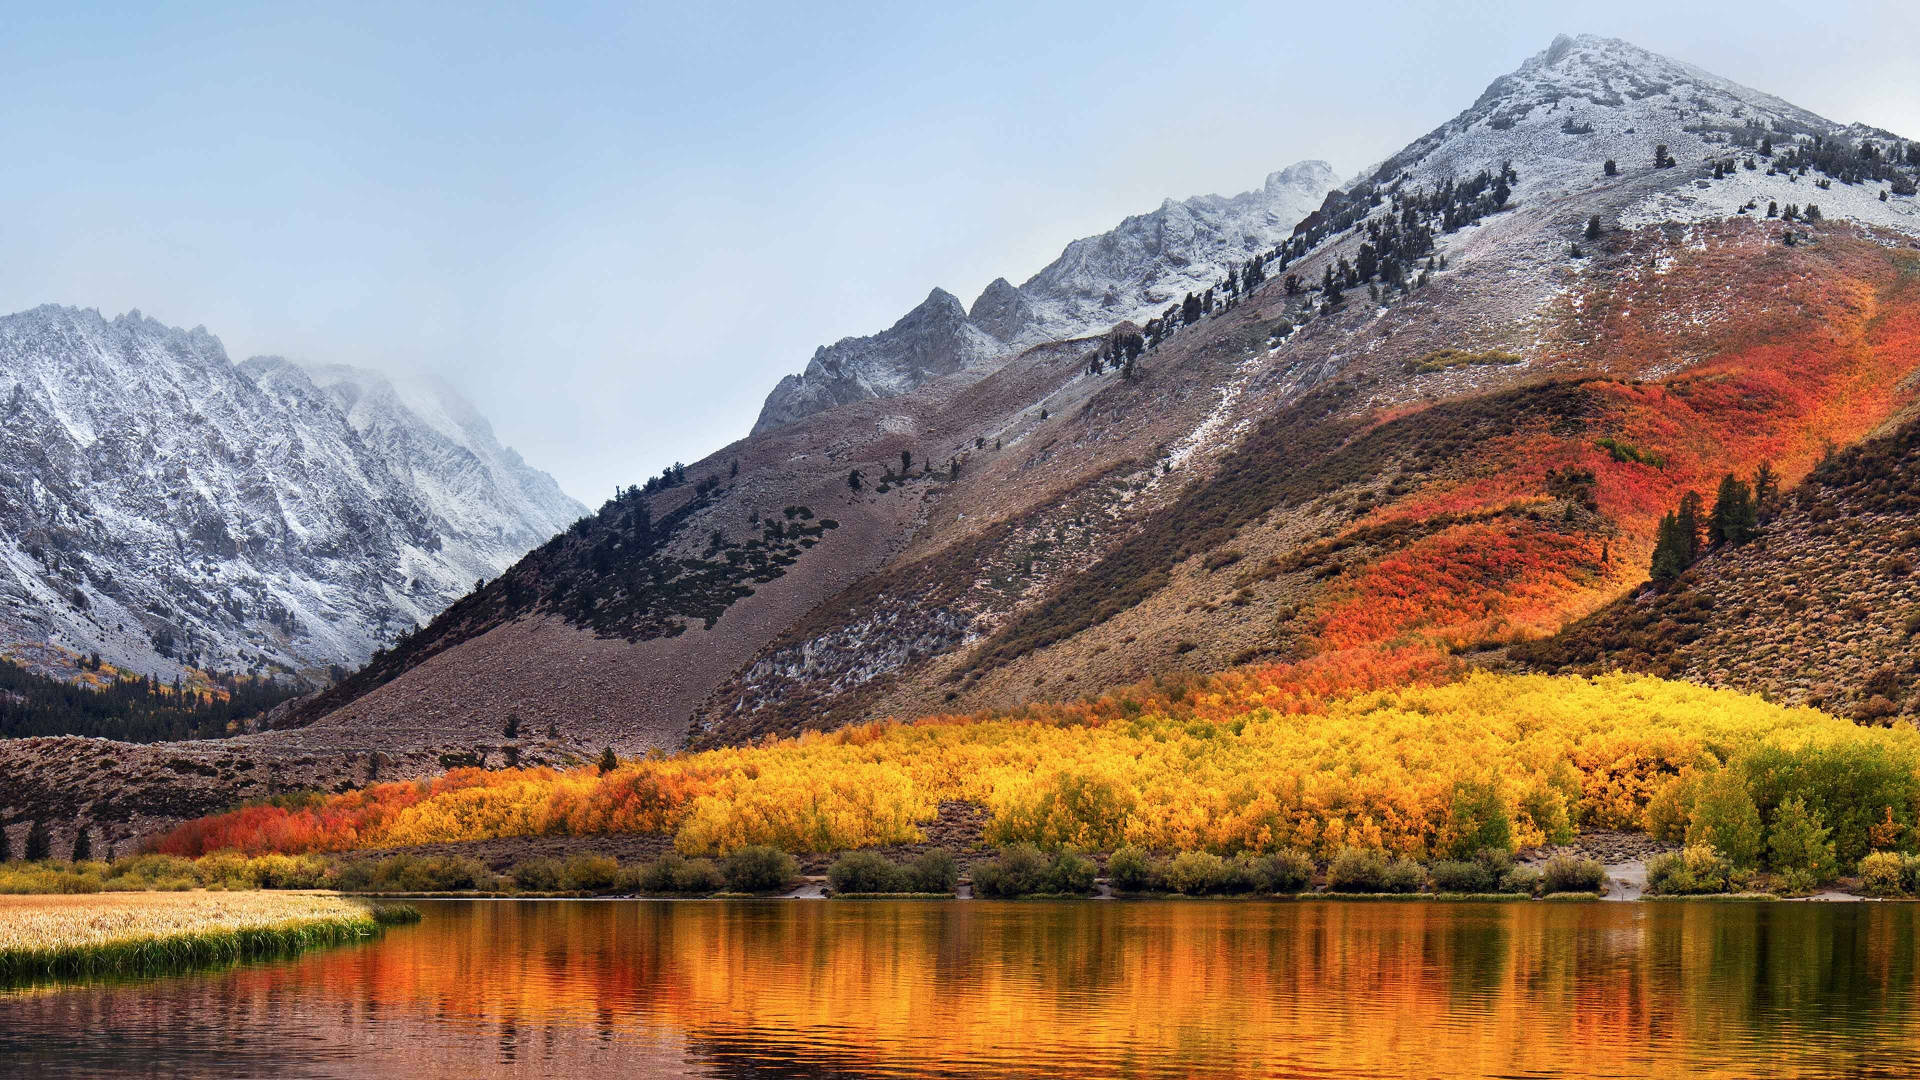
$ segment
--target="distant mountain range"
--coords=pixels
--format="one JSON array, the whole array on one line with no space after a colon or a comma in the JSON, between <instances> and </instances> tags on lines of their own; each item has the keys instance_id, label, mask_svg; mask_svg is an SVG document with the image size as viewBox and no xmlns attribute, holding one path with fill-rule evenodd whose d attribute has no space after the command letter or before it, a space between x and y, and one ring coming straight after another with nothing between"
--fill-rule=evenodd
<instances>
[{"instance_id":1,"label":"distant mountain range","mask_svg":"<svg viewBox=\"0 0 1920 1080\"><path fill-rule=\"evenodd\" d=\"M546 475L527 466L456 391L428 377L398 379L339 365L310 367L268 356L235 365L208 331L170 328L134 312L110 320L91 310L48 306L0 318L0 567L0 651L44 665L58 650L94 654L123 669L171 677L187 667L237 672L310 672L361 665L381 644L419 624L585 512Z\"/></svg>"}]
</instances>

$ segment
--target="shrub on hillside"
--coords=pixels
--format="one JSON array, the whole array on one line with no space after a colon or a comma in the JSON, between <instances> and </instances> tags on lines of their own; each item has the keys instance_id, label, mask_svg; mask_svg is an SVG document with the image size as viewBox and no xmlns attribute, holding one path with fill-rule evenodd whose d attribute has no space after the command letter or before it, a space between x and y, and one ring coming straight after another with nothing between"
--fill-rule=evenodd
<instances>
[{"instance_id":1,"label":"shrub on hillside","mask_svg":"<svg viewBox=\"0 0 1920 1080\"><path fill-rule=\"evenodd\" d=\"M652 894L707 895L721 890L726 882L717 864L706 858L688 859L676 853L670 853L641 869L636 882L641 892Z\"/></svg>"},{"instance_id":2,"label":"shrub on hillside","mask_svg":"<svg viewBox=\"0 0 1920 1080\"><path fill-rule=\"evenodd\" d=\"M906 870L911 891L926 893L952 893L958 881L959 875L958 865L952 853L944 848L934 848L917 855Z\"/></svg>"},{"instance_id":3,"label":"shrub on hillside","mask_svg":"<svg viewBox=\"0 0 1920 1080\"><path fill-rule=\"evenodd\" d=\"M1175 856L1166 867L1165 878L1168 888L1184 895L1211 895L1224 892L1230 869L1228 862L1219 856L1204 852L1182 852Z\"/></svg>"},{"instance_id":4,"label":"shrub on hillside","mask_svg":"<svg viewBox=\"0 0 1920 1080\"><path fill-rule=\"evenodd\" d=\"M540 857L521 861L513 865L507 875L516 889L528 892L545 892L558 891L564 869L557 859Z\"/></svg>"},{"instance_id":5,"label":"shrub on hillside","mask_svg":"<svg viewBox=\"0 0 1920 1080\"><path fill-rule=\"evenodd\" d=\"M1560 854L1548 860L1541 868L1540 891L1544 894L1575 892L1598 892L1605 883L1605 868L1598 860Z\"/></svg>"},{"instance_id":6,"label":"shrub on hillside","mask_svg":"<svg viewBox=\"0 0 1920 1080\"><path fill-rule=\"evenodd\" d=\"M1833 877L1836 867L1834 846L1818 812L1809 809L1804 799L1796 795L1787 799L1776 809L1769 833L1769 866L1780 875L1787 891L1804 892Z\"/></svg>"},{"instance_id":7,"label":"shrub on hillside","mask_svg":"<svg viewBox=\"0 0 1920 1080\"><path fill-rule=\"evenodd\" d=\"M1737 868L1748 868L1755 865L1762 850L1762 837L1760 816L1741 769L1729 766L1716 772L1702 783L1696 797L1685 839L1689 846L1707 846L1723 855Z\"/></svg>"},{"instance_id":8,"label":"shrub on hillside","mask_svg":"<svg viewBox=\"0 0 1920 1080\"><path fill-rule=\"evenodd\" d=\"M1125 846L1114 852L1108 859L1107 869L1111 887L1120 892L1138 892L1155 891L1163 888L1164 884L1150 856L1142 849L1132 846Z\"/></svg>"},{"instance_id":9,"label":"shrub on hillside","mask_svg":"<svg viewBox=\"0 0 1920 1080\"><path fill-rule=\"evenodd\" d=\"M908 892L908 876L900 867L876 851L853 851L842 855L828 869L828 880L831 891L836 894L858 894Z\"/></svg>"},{"instance_id":10,"label":"shrub on hillside","mask_svg":"<svg viewBox=\"0 0 1920 1080\"><path fill-rule=\"evenodd\" d=\"M1871 853L1862 859L1859 865L1859 874L1862 890L1870 895L1885 897L1897 897L1909 894L1909 863L1920 867L1920 857L1903 855L1897 852L1882 851Z\"/></svg>"},{"instance_id":11,"label":"shrub on hillside","mask_svg":"<svg viewBox=\"0 0 1920 1080\"><path fill-rule=\"evenodd\" d=\"M215 890L245 890L261 887L258 869L253 860L238 852L232 851L214 852L195 861L194 867L196 876L203 887Z\"/></svg>"},{"instance_id":12,"label":"shrub on hillside","mask_svg":"<svg viewBox=\"0 0 1920 1080\"><path fill-rule=\"evenodd\" d=\"M1729 860L1706 845L1692 845L1680 851L1656 856L1647 862L1647 892L1657 895L1690 895L1722 893L1730 889L1733 867Z\"/></svg>"},{"instance_id":13,"label":"shrub on hillside","mask_svg":"<svg viewBox=\"0 0 1920 1080\"><path fill-rule=\"evenodd\" d=\"M1070 849L1063 849L1050 856L1031 844L1015 844L1003 849L994 857L973 865L973 880L976 893L984 897L1007 898L1038 894L1085 894L1093 891L1097 870L1090 858Z\"/></svg>"},{"instance_id":14,"label":"shrub on hillside","mask_svg":"<svg viewBox=\"0 0 1920 1080\"><path fill-rule=\"evenodd\" d=\"M1434 891L1445 893L1487 893L1495 891L1498 881L1483 864L1476 861L1445 860L1434 863L1428 870Z\"/></svg>"},{"instance_id":15,"label":"shrub on hillside","mask_svg":"<svg viewBox=\"0 0 1920 1080\"><path fill-rule=\"evenodd\" d=\"M621 883L621 871L617 860L612 857L603 855L582 854L571 857L565 862L561 878L562 886L565 890L595 893L602 893L614 891Z\"/></svg>"},{"instance_id":16,"label":"shrub on hillside","mask_svg":"<svg viewBox=\"0 0 1920 1080\"><path fill-rule=\"evenodd\" d=\"M799 871L798 861L791 855L778 849L762 845L742 847L727 857L723 867L728 889L736 892L749 893L767 893L784 890L797 878Z\"/></svg>"},{"instance_id":17,"label":"shrub on hillside","mask_svg":"<svg viewBox=\"0 0 1920 1080\"><path fill-rule=\"evenodd\" d=\"M1268 856L1263 860L1265 877L1264 892L1287 894L1302 892L1311 887L1314 871L1314 862L1306 853L1291 848Z\"/></svg>"},{"instance_id":18,"label":"shrub on hillside","mask_svg":"<svg viewBox=\"0 0 1920 1080\"><path fill-rule=\"evenodd\" d=\"M1328 869L1328 890L1334 892L1361 893L1417 893L1427 876L1418 864L1406 858L1390 859L1386 852L1376 849L1345 848L1336 856Z\"/></svg>"}]
</instances>

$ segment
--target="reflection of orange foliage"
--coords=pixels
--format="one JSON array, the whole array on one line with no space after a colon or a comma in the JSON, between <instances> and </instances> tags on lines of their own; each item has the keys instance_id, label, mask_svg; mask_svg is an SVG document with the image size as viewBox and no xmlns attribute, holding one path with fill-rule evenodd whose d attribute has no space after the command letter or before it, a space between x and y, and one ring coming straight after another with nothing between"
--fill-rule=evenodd
<instances>
[{"instance_id":1,"label":"reflection of orange foliage","mask_svg":"<svg viewBox=\"0 0 1920 1080\"><path fill-rule=\"evenodd\" d=\"M255 1017L260 1031L297 1031L303 1045L362 1044L376 1031L401 1055L418 1052L436 1075L494 1075L517 1047L530 1074L631 1075L634 1053L648 1053L647 1074L753 1073L752 1063L807 1062L810 1074L1305 1076L1751 1076L1758 1060L1777 1076L1904 1075L1920 1025L1913 1012L1920 908L1909 906L1559 904L1023 904L428 903L422 925L393 931L376 947L329 952L169 990L207 996L206 1006Z\"/></svg>"},{"instance_id":2,"label":"reflection of orange foliage","mask_svg":"<svg viewBox=\"0 0 1920 1080\"><path fill-rule=\"evenodd\" d=\"M1276 668L1073 705L1028 707L1014 716L934 718L911 724L883 722L755 746L629 763L604 777L591 770L464 770L432 783L382 785L295 811L259 807L188 824L162 840L162 850L189 855L211 848L330 850L565 832L671 829L684 852L724 852L755 842L809 852L916 840L944 798L985 806L994 840L1232 851L1300 847L1325 855L1351 844L1425 855L1447 836L1454 787L1460 780L1493 782L1526 844L1568 820L1609 828L1638 826L1651 794L1671 776L1765 742L1878 742L1920 764L1920 732L1863 728L1813 710L1784 708L1744 695L1640 676L1572 677L1474 675L1441 685L1319 696L1292 681L1292 669ZM649 793L646 813L629 812L635 790ZM1389 664L1376 674L1404 677L1418 670Z\"/></svg>"}]
</instances>

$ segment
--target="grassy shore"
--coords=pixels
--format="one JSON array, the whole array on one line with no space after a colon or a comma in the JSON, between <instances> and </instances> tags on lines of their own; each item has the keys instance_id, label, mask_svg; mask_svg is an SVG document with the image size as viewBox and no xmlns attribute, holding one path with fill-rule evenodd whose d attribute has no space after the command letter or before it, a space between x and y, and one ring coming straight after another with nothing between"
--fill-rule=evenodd
<instances>
[{"instance_id":1,"label":"grassy shore","mask_svg":"<svg viewBox=\"0 0 1920 1080\"><path fill-rule=\"evenodd\" d=\"M375 937L387 923L416 921L420 915L411 908L378 908L363 901L338 896L294 893L165 892L82 895L0 896L0 981L21 981L44 977L142 973L296 953L304 949Z\"/></svg>"}]
</instances>

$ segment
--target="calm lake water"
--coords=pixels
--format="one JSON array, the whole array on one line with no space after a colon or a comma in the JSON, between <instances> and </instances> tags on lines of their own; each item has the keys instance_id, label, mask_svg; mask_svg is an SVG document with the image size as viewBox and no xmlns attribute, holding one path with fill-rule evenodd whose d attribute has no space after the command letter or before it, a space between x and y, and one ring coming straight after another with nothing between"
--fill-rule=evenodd
<instances>
[{"instance_id":1,"label":"calm lake water","mask_svg":"<svg viewBox=\"0 0 1920 1080\"><path fill-rule=\"evenodd\" d=\"M222 971L125 983L0 991L0 1076L467 1077L471 1076L864 1077L1386 1077L1911 1076L1920 1066L1920 904L1664 904L745 902L422 902L423 924L391 930L383 941Z\"/></svg>"}]
</instances>

